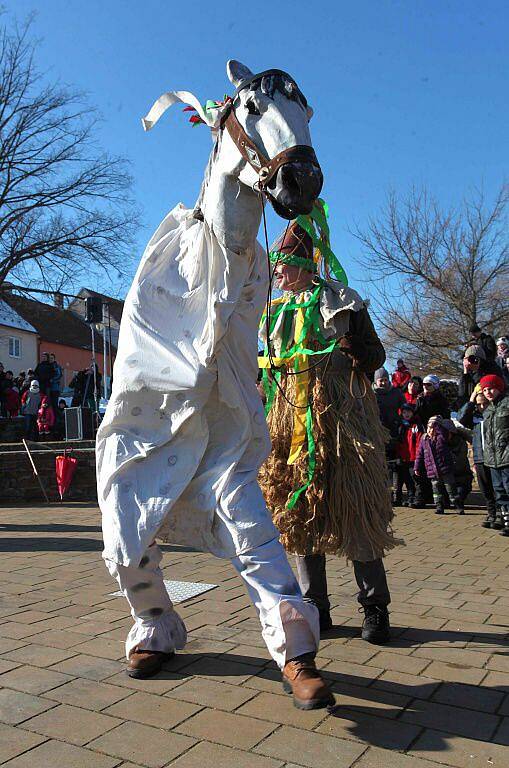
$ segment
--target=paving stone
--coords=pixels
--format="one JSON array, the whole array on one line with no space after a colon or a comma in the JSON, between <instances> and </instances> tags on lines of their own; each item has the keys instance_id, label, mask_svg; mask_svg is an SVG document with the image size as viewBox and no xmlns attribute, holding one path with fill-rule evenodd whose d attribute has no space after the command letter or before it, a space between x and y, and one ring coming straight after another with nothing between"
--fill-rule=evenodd
<instances>
[{"instance_id":1,"label":"paving stone","mask_svg":"<svg viewBox=\"0 0 509 768\"><path fill-rule=\"evenodd\" d=\"M52 669L78 677L83 677L99 681L112 676L124 668L125 664L116 661L80 654L54 665Z\"/></svg>"},{"instance_id":2,"label":"paving stone","mask_svg":"<svg viewBox=\"0 0 509 768\"><path fill-rule=\"evenodd\" d=\"M0 675L1 675L20 666L20 664L16 662L11 662L6 660L0 659ZM0 686L2 685L0 676Z\"/></svg>"},{"instance_id":3,"label":"paving stone","mask_svg":"<svg viewBox=\"0 0 509 768\"><path fill-rule=\"evenodd\" d=\"M467 684L479 684L487 674L486 670L469 667L462 664L449 663L445 662L433 662L427 667L426 672L430 677L446 681L457 682L461 682Z\"/></svg>"},{"instance_id":4,"label":"paving stone","mask_svg":"<svg viewBox=\"0 0 509 768\"><path fill-rule=\"evenodd\" d=\"M383 651L372 658L367 663L376 667L380 667L384 670L391 670L412 675L419 675L429 666L430 660L389 652L391 651Z\"/></svg>"},{"instance_id":5,"label":"paving stone","mask_svg":"<svg viewBox=\"0 0 509 768\"><path fill-rule=\"evenodd\" d=\"M191 750L171 764L172 768L224 768L279 768L283 765L281 761L247 752L232 749L226 746L204 742L194 746Z\"/></svg>"},{"instance_id":6,"label":"paving stone","mask_svg":"<svg viewBox=\"0 0 509 768\"><path fill-rule=\"evenodd\" d=\"M217 681L198 678L194 678L184 682L184 683L166 694L167 696L189 702L226 711L233 711L257 694L254 691L243 687L231 685Z\"/></svg>"},{"instance_id":7,"label":"paving stone","mask_svg":"<svg viewBox=\"0 0 509 768\"><path fill-rule=\"evenodd\" d=\"M45 698L57 701L61 703L98 711L106 708L131 695L131 691L120 687L88 679L78 678L47 692Z\"/></svg>"},{"instance_id":8,"label":"paving stone","mask_svg":"<svg viewBox=\"0 0 509 768\"><path fill-rule=\"evenodd\" d=\"M137 723L128 722L123 724L93 741L88 745L90 749L96 749L107 754L142 764L152 768L160 768L190 748L196 742L192 739L180 734L172 733Z\"/></svg>"},{"instance_id":9,"label":"paving stone","mask_svg":"<svg viewBox=\"0 0 509 768\"><path fill-rule=\"evenodd\" d=\"M0 690L0 721L12 725L20 723L53 707L54 703L38 697L22 692L11 690L6 688Z\"/></svg>"},{"instance_id":10,"label":"paving stone","mask_svg":"<svg viewBox=\"0 0 509 768\"><path fill-rule=\"evenodd\" d=\"M405 674L393 671L387 671L382 674L381 677L375 680L372 687L375 689L379 689L413 698L429 699L441 684L441 682L432 678Z\"/></svg>"},{"instance_id":11,"label":"paving stone","mask_svg":"<svg viewBox=\"0 0 509 768\"><path fill-rule=\"evenodd\" d=\"M41 743L45 741L45 737L25 731L21 728L0 723L0 762L3 763L31 749Z\"/></svg>"},{"instance_id":12,"label":"paving stone","mask_svg":"<svg viewBox=\"0 0 509 768\"><path fill-rule=\"evenodd\" d=\"M202 657L182 669L182 672L187 675L198 675L201 677L228 683L240 684L259 672L258 666L252 664L246 665L233 660L229 660L206 657Z\"/></svg>"},{"instance_id":13,"label":"paving stone","mask_svg":"<svg viewBox=\"0 0 509 768\"><path fill-rule=\"evenodd\" d=\"M252 717L243 717L240 710L234 714L215 710L207 708L179 725L175 730L198 740L208 740L228 746L245 750L249 750L265 738L277 728L277 723L262 722Z\"/></svg>"},{"instance_id":14,"label":"paving stone","mask_svg":"<svg viewBox=\"0 0 509 768\"><path fill-rule=\"evenodd\" d=\"M11 688L28 693L40 694L62 685L72 679L71 676L51 670L28 666L19 666L12 670L0 676L0 686Z\"/></svg>"},{"instance_id":15,"label":"paving stone","mask_svg":"<svg viewBox=\"0 0 509 768\"><path fill-rule=\"evenodd\" d=\"M58 766L65 768L116 768L119 763L118 759L99 754L82 748L56 741L51 740L20 756L8 763L8 768L54 768Z\"/></svg>"},{"instance_id":16,"label":"paving stone","mask_svg":"<svg viewBox=\"0 0 509 768\"><path fill-rule=\"evenodd\" d=\"M47 667L72 657L74 652L71 652L35 644L29 644L5 654L4 657L14 661L38 667Z\"/></svg>"},{"instance_id":17,"label":"paving stone","mask_svg":"<svg viewBox=\"0 0 509 768\"><path fill-rule=\"evenodd\" d=\"M74 646L73 649L75 653L80 653L108 659L117 660L125 658L125 645L123 641L109 639L101 637L96 637Z\"/></svg>"},{"instance_id":18,"label":"paving stone","mask_svg":"<svg viewBox=\"0 0 509 768\"><path fill-rule=\"evenodd\" d=\"M412 754L437 763L460 768L507 768L508 762L508 748L502 744L492 743L470 739L432 730L425 730L412 748Z\"/></svg>"},{"instance_id":19,"label":"paving stone","mask_svg":"<svg viewBox=\"0 0 509 768\"><path fill-rule=\"evenodd\" d=\"M311 768L349 768L365 750L365 745L325 735L283 726L255 748L255 752L285 761L293 761L298 758L299 764Z\"/></svg>"},{"instance_id":20,"label":"paving stone","mask_svg":"<svg viewBox=\"0 0 509 768\"><path fill-rule=\"evenodd\" d=\"M367 688L339 683L333 683L331 687L337 698L340 705L350 709L356 709L381 716L391 718L397 718L410 701L409 697L384 690L378 690L373 687Z\"/></svg>"},{"instance_id":21,"label":"paving stone","mask_svg":"<svg viewBox=\"0 0 509 768\"><path fill-rule=\"evenodd\" d=\"M494 713L497 709L499 714L505 714L499 711L499 707L504 697L504 693L500 691L492 690L478 686L459 683L444 683L440 687L432 696L432 700L445 704L452 705L460 705L464 708Z\"/></svg>"},{"instance_id":22,"label":"paving stone","mask_svg":"<svg viewBox=\"0 0 509 768\"><path fill-rule=\"evenodd\" d=\"M499 722L495 715L440 704L433 702L415 700L402 716L402 721L420 725L424 727L445 731L463 736L488 740L493 734Z\"/></svg>"},{"instance_id":23,"label":"paving stone","mask_svg":"<svg viewBox=\"0 0 509 768\"><path fill-rule=\"evenodd\" d=\"M152 695L142 692L137 692L128 698L108 708L105 713L127 720L135 721L164 729L170 729L199 711L200 707L180 700L174 700L167 697Z\"/></svg>"},{"instance_id":24,"label":"paving stone","mask_svg":"<svg viewBox=\"0 0 509 768\"><path fill-rule=\"evenodd\" d=\"M414 756L398 754L393 752L389 753L384 750L373 747L371 747L361 758L355 765L355 768L390 768L419 768L432 768L433 764Z\"/></svg>"},{"instance_id":25,"label":"paving stone","mask_svg":"<svg viewBox=\"0 0 509 768\"><path fill-rule=\"evenodd\" d=\"M345 739L351 739L387 749L404 751L409 747L421 731L420 727L392 721L386 718L378 717L358 711L350 711L339 705L331 715L322 721L315 730L320 733Z\"/></svg>"},{"instance_id":26,"label":"paving stone","mask_svg":"<svg viewBox=\"0 0 509 768\"><path fill-rule=\"evenodd\" d=\"M287 695L283 697L269 693L261 693L236 710L238 714L282 724L313 730L328 714L326 709L321 709L310 711L306 711L298 710L293 704L293 700L291 696Z\"/></svg>"},{"instance_id":27,"label":"paving stone","mask_svg":"<svg viewBox=\"0 0 509 768\"><path fill-rule=\"evenodd\" d=\"M144 691L148 693L162 695L182 684L186 678L176 673L163 670L153 677L148 679L140 679L132 678L123 671L105 680L106 683L126 688L133 690Z\"/></svg>"},{"instance_id":28,"label":"paving stone","mask_svg":"<svg viewBox=\"0 0 509 768\"><path fill-rule=\"evenodd\" d=\"M508 745L509 747L509 717L503 717L499 727L495 734L494 741L501 744Z\"/></svg>"},{"instance_id":29,"label":"paving stone","mask_svg":"<svg viewBox=\"0 0 509 768\"><path fill-rule=\"evenodd\" d=\"M69 742L78 746L82 746L97 737L121 724L121 720L98 713L66 705L59 705L23 724L25 729L59 740Z\"/></svg>"}]
</instances>

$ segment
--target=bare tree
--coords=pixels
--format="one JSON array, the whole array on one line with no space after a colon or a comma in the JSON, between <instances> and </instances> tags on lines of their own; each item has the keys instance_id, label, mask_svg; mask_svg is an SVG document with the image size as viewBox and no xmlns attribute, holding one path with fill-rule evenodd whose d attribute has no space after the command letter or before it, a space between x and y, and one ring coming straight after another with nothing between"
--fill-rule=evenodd
<instances>
[{"instance_id":1,"label":"bare tree","mask_svg":"<svg viewBox=\"0 0 509 768\"><path fill-rule=\"evenodd\" d=\"M6 278L54 289L77 284L83 276L101 272L109 277L125 273L126 264L131 258L132 236L137 217L130 196L131 180L125 160L102 153L93 142L98 117L81 95L56 85L47 85L35 65L35 44L30 38L30 22L20 29L9 30L6 26L0 29L0 287Z\"/></svg>"},{"instance_id":2,"label":"bare tree","mask_svg":"<svg viewBox=\"0 0 509 768\"><path fill-rule=\"evenodd\" d=\"M403 202L391 193L378 218L370 219L365 229L358 229L356 234L363 246L362 264L368 271L373 285L374 313L383 331L385 341L390 351L410 362L413 366L456 376L460 367L461 354L470 336L469 327L476 322L492 333L506 332L509 327L509 235L506 224L506 211L509 200L509 187L503 186L492 203L488 204L482 192L477 191L456 210L445 211L424 191L413 191Z\"/></svg>"}]
</instances>

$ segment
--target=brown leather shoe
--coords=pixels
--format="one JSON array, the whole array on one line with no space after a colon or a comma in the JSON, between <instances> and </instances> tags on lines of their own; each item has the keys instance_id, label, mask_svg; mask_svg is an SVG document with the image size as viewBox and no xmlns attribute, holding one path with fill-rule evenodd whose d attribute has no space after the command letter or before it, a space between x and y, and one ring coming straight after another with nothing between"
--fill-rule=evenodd
<instances>
[{"instance_id":1,"label":"brown leather shoe","mask_svg":"<svg viewBox=\"0 0 509 768\"><path fill-rule=\"evenodd\" d=\"M160 671L164 662L172 658L176 654L173 652L169 653L165 653L146 650L140 650L136 647L130 651L127 669L127 674L131 677L141 679L150 678Z\"/></svg>"},{"instance_id":2,"label":"brown leather shoe","mask_svg":"<svg viewBox=\"0 0 509 768\"><path fill-rule=\"evenodd\" d=\"M306 710L316 709L335 705L335 699L316 667L314 659L308 655L303 655L287 662L283 669L283 688L285 692L293 694L293 700L295 708Z\"/></svg>"}]
</instances>

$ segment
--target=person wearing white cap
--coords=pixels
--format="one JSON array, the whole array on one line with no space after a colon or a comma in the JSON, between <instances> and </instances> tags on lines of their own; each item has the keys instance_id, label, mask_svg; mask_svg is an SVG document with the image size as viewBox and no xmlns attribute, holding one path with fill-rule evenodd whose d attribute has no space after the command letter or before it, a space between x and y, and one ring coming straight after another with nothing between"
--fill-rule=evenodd
<instances>
[{"instance_id":1,"label":"person wearing white cap","mask_svg":"<svg viewBox=\"0 0 509 768\"><path fill-rule=\"evenodd\" d=\"M495 359L496 364L503 370L506 368L506 361L509 357L509 339L507 336L503 336L497 339L497 355Z\"/></svg>"},{"instance_id":2,"label":"person wearing white cap","mask_svg":"<svg viewBox=\"0 0 509 768\"><path fill-rule=\"evenodd\" d=\"M37 435L37 415L40 405L41 399L39 383L36 379L31 381L29 388L23 397L21 410L25 420L25 437L30 440L34 440Z\"/></svg>"},{"instance_id":3,"label":"person wearing white cap","mask_svg":"<svg viewBox=\"0 0 509 768\"><path fill-rule=\"evenodd\" d=\"M450 418L450 410L446 399L440 391L440 380L438 376L434 374L429 374L423 378L423 393L417 397L416 412L425 427L432 416L440 415L444 418Z\"/></svg>"}]
</instances>

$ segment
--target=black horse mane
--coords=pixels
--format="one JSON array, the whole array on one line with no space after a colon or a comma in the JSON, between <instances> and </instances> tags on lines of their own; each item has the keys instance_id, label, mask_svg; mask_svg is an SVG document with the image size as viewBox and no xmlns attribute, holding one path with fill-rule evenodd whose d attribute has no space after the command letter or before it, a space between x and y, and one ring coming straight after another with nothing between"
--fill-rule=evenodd
<instances>
[{"instance_id":1,"label":"black horse mane","mask_svg":"<svg viewBox=\"0 0 509 768\"><path fill-rule=\"evenodd\" d=\"M305 108L307 107L307 101L294 80L288 76L282 74L272 74L262 76L260 81L254 81L251 87L253 90L257 87L258 83L263 94L272 99L274 98L275 93L279 91L288 99L298 102Z\"/></svg>"}]
</instances>

